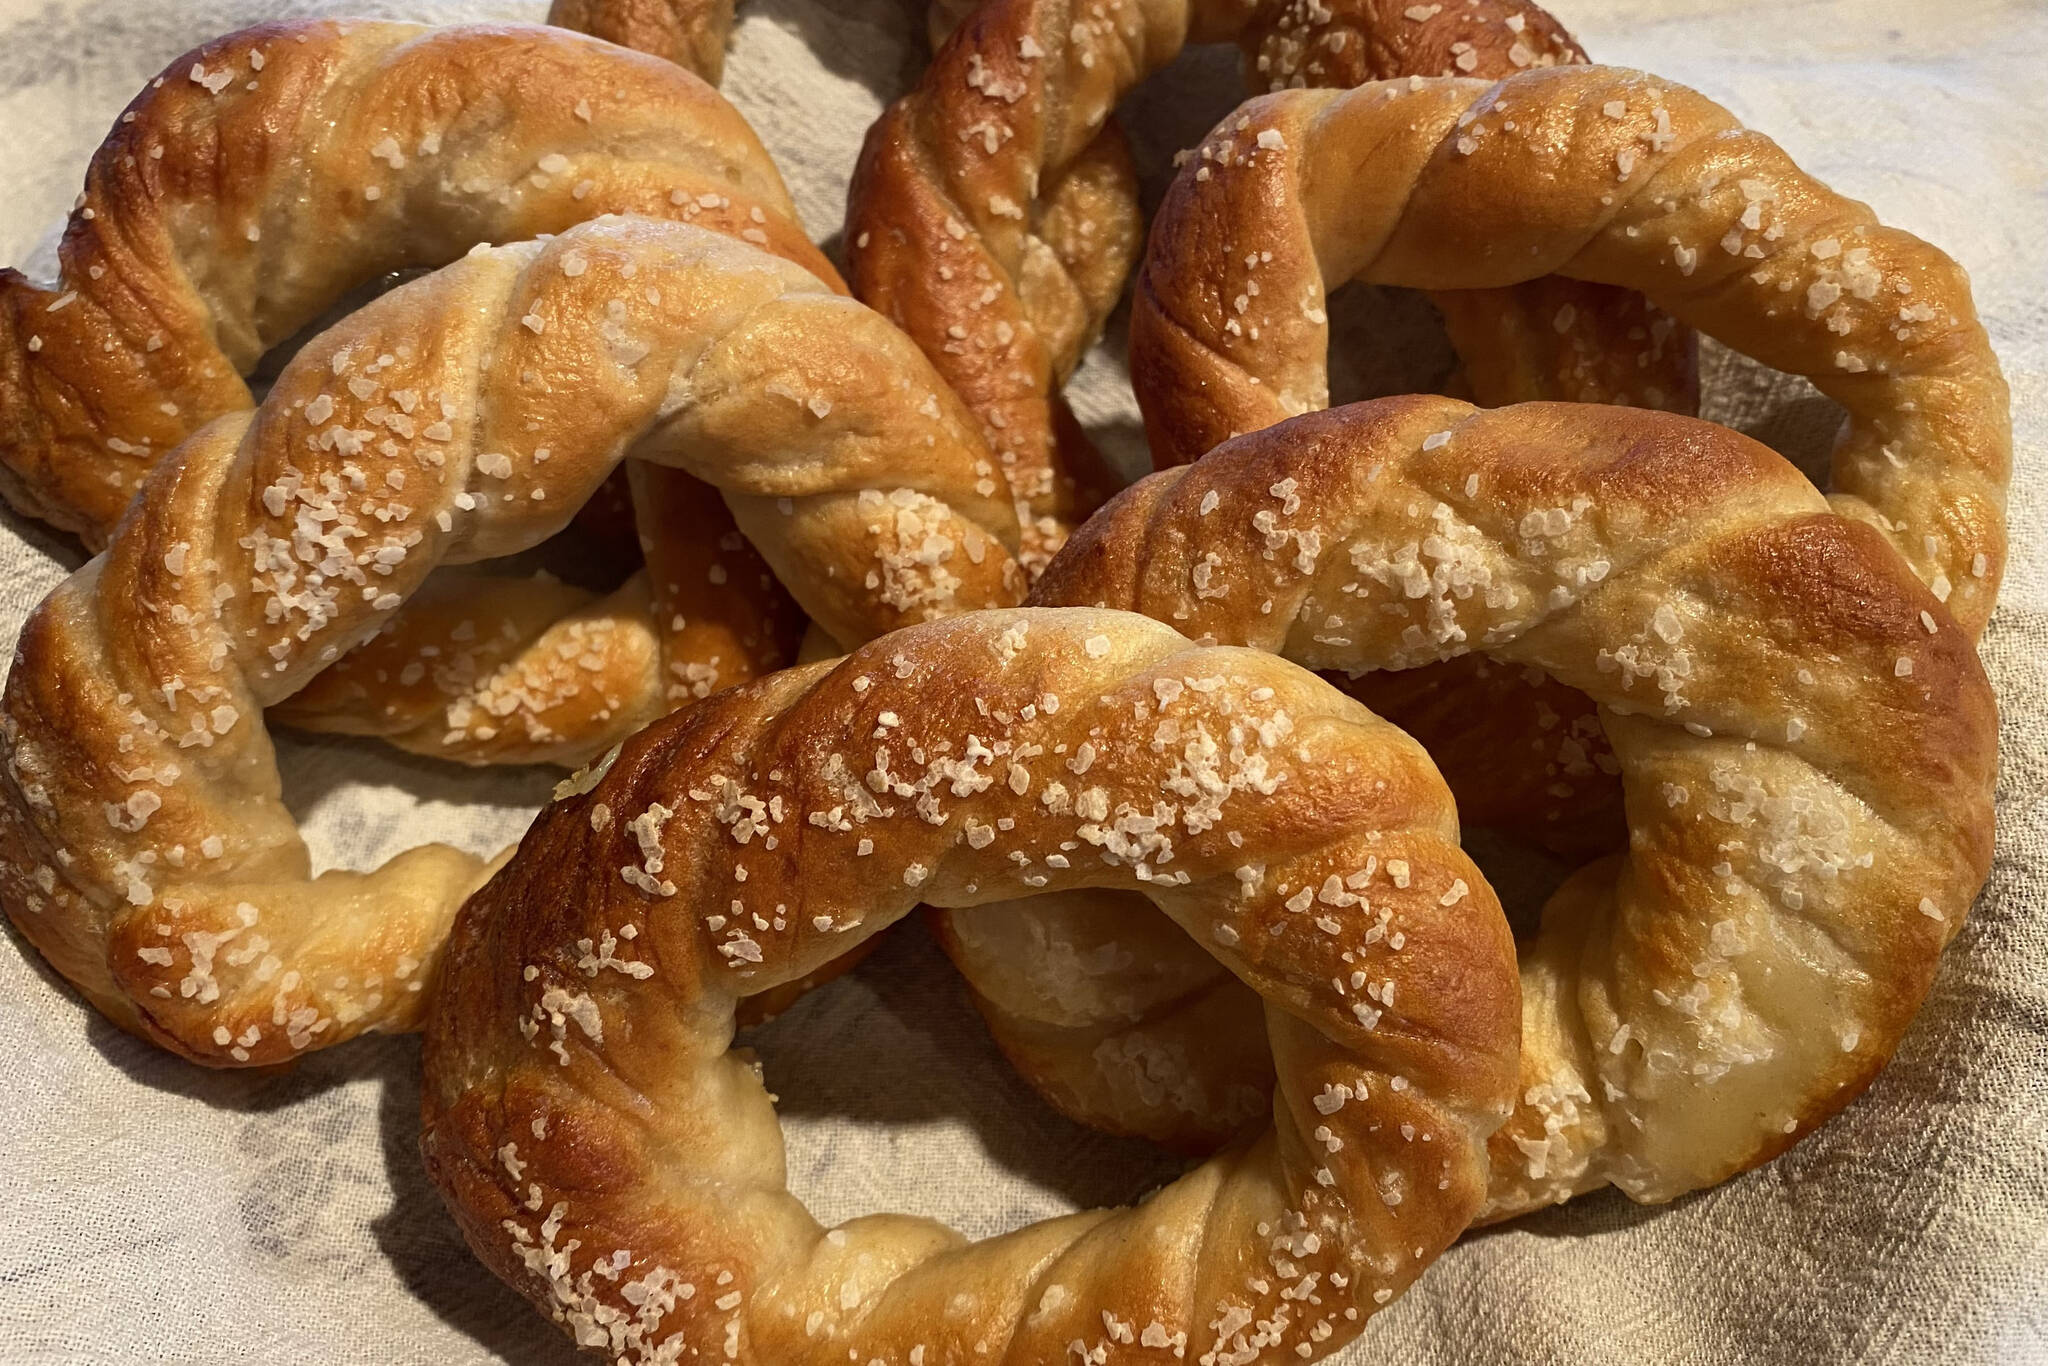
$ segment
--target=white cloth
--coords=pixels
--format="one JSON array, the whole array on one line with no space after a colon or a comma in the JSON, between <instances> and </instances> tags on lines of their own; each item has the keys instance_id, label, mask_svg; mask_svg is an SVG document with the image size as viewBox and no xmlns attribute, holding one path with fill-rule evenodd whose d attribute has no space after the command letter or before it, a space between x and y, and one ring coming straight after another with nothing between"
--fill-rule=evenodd
<instances>
[{"instance_id":1,"label":"white cloth","mask_svg":"<svg viewBox=\"0 0 2048 1366\"><path fill-rule=\"evenodd\" d=\"M2011 576L1983 650L2005 710L1998 857L1990 882L1895 1062L1849 1112L1772 1165L1667 1208L1641 1209L1610 1192L1464 1240L1341 1359L1417 1363L2008 1362L2048 1360L2048 808L2048 520L2040 493L2047 431L2047 110L2038 91L2048 16L2037 0L1559 0L1558 12L1598 58L1655 70L1703 90L1782 142L1802 165L1963 260L2013 385L2019 450ZM16 943L0 947L0 1035L8 1044L0 1138L0 1362L566 1363L567 1342L471 1260L423 1176L416 1150L417 1044L408 1038L364 1041L268 1075L209 1073L155 1052L101 1022ZM793 1184L827 1222L875 1209L915 1209L983 1236L1075 1205L1129 1200L1172 1170L1147 1148L1091 1135L1054 1117L1007 1073L944 962L910 925L848 981L815 995L756 1040L783 1108ZM538 19L544 0L0 0L0 260L43 265L91 150L132 92L189 45L258 19L321 11L436 20ZM830 240L863 129L924 60L919 0L744 0L725 87L779 159L815 235ZM286 788L322 861L364 866L428 836L487 851L516 836L553 774L463 772L346 742L283 743ZM1204 51L1139 95L1132 124L1152 177L1232 102L1234 58ZM1710 414L1811 455L1833 419L1801 392L1718 355L1709 368ZM0 515L0 647L78 554L40 529ZM1077 407L1131 459L1136 424L1111 341L1076 385ZM1426 369L1441 345L1404 354Z\"/></svg>"}]
</instances>

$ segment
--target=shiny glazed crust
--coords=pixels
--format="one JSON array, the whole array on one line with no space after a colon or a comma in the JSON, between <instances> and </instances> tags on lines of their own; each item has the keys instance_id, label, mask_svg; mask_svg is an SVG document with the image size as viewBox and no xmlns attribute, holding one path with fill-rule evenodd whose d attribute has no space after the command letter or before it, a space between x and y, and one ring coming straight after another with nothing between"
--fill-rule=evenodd
<instances>
[{"instance_id":1,"label":"shiny glazed crust","mask_svg":"<svg viewBox=\"0 0 2048 1366\"><path fill-rule=\"evenodd\" d=\"M1498 84L1446 79L1375 84L1347 92L1290 91L1249 102L1210 135L1177 178L1157 218L1134 301L1130 368L1155 452L1191 460L1232 434L1256 430L1327 402L1325 289L1351 279L1428 288L1498 287L1553 273L1636 289L1674 316L1767 365L1808 378L1850 413L1832 464L1832 507L1883 532L1974 641L1993 608L2006 554L2004 511L2012 455L2007 389L1957 263L1806 175L1774 144L1701 95L1662 79L1620 69L1564 67L1517 74Z\"/></svg>"},{"instance_id":2,"label":"shiny glazed crust","mask_svg":"<svg viewBox=\"0 0 2048 1366\"><path fill-rule=\"evenodd\" d=\"M1015 601L1023 591L1009 502L975 493L989 466L967 418L914 346L879 317L793 265L719 232L625 217L579 226L551 240L481 251L367 305L301 351L254 413L228 415L183 444L150 483L108 550L59 587L26 623L5 696L7 776L0 805L0 896L23 934L112 1018L204 1063L271 1063L371 1028L409 1028L455 906L485 871L478 860L439 846L416 850L369 874L309 872L259 716L388 619L436 566L512 554L557 531L624 455L684 469L720 490L749 537L810 614L842 639L862 640L916 620Z\"/></svg>"},{"instance_id":3,"label":"shiny glazed crust","mask_svg":"<svg viewBox=\"0 0 2048 1366\"><path fill-rule=\"evenodd\" d=\"M854 291L913 335L984 423L984 435L1011 477L1026 528L1026 564L1035 571L1101 496L1099 463L1081 442L1062 437L1058 391L1120 296L1141 236L1135 179L1112 114L1118 99L1192 43L1236 41L1244 50L1251 89L1350 85L1367 79L1460 72L1492 76L1584 57L1549 14L1520 0L1419 7L1400 0L1341 0L1333 7L1287 1L1191 4L1184 0L989 0L963 17L913 91L893 105L869 132L850 192L845 239ZM1548 282L1527 292L1493 291L1444 303L1473 390L1484 403L1550 398L1687 407L1696 391L1688 336L1626 293L1575 282ZM1566 328L1551 325L1564 302L1574 305ZM935 30L951 16L935 8Z\"/></svg>"},{"instance_id":4,"label":"shiny glazed crust","mask_svg":"<svg viewBox=\"0 0 2048 1366\"><path fill-rule=\"evenodd\" d=\"M1041 578L1032 601L1135 609L1202 640L1261 648L1322 670L1379 670L1480 653L1511 667L1532 666L1593 698L1620 766L1629 822L1627 854L1589 863L1553 897L1521 958L1524 1051L1518 1111L1493 1144L1492 1218L1612 1183L1637 1200L1665 1200L1771 1158L1855 1097L1891 1055L1989 868L1997 723L1992 696L1968 634L1870 527L1835 515L1796 469L1756 443L1709 423L1637 410L1541 404L1482 412L1448 399L1403 398L1309 415L1228 443L1192 466L1148 477L1098 513ZM1080 933L1080 910L1042 916L1026 901L997 935L968 912L950 916L957 955L1012 1056L1070 1114L1195 1147L1235 1132L1244 1110L1217 1101L1263 1087L1257 1005L1165 925ZM1115 924L1116 908L1093 906L1093 925Z\"/></svg>"},{"instance_id":5,"label":"shiny glazed crust","mask_svg":"<svg viewBox=\"0 0 2048 1366\"><path fill-rule=\"evenodd\" d=\"M837 275L804 235L778 172L738 114L703 83L667 65L552 29L319 22L270 25L226 37L182 57L130 105L95 158L64 247L64 280L52 292L0 275L0 486L20 509L56 521L99 545L157 457L213 417L251 403L241 378L262 353L386 272L449 260L479 243L533 237L618 210L701 223L763 246L837 285ZM430 590L434 614L387 621L374 648L303 691L279 718L301 728L383 736L409 750L468 762L583 761L676 703L789 663L800 624L792 605L739 536L717 493L680 470L638 469L632 477L650 572L607 598L553 586L456 576Z\"/></svg>"},{"instance_id":6,"label":"shiny glazed crust","mask_svg":"<svg viewBox=\"0 0 2048 1366\"><path fill-rule=\"evenodd\" d=\"M59 287L41 291L11 271L0 275L0 465L14 506L102 544L150 467L208 420L251 406L243 378L267 350L296 333L357 286L392 271L449 262L479 243L531 239L607 213L642 213L729 231L832 279L830 268L802 234L783 183L750 128L714 90L675 66L551 27L435 28L376 22L322 21L256 26L187 53L131 103L94 157L62 246Z\"/></svg>"},{"instance_id":7,"label":"shiny glazed crust","mask_svg":"<svg viewBox=\"0 0 2048 1366\"><path fill-rule=\"evenodd\" d=\"M774 1363L1120 1360L1313 1360L1341 1347L1463 1229L1484 1194L1486 1140L1512 1096L1516 1025L1512 946L1497 903L1457 846L1451 802L1418 745L1312 675L1260 651L1197 648L1169 629L1128 613L983 612L908 629L834 662L774 675L657 722L542 814L514 859L464 907L427 1037L423 1151L472 1248L583 1343L621 1361ZM1141 891L1266 1003L1277 1079L1266 1131L1133 1207L1060 1217L976 1244L925 1218L877 1213L828 1232L788 1192L775 1108L755 1067L729 1051L735 1002L808 970L927 902L945 907L1090 885ZM1352 889L1345 906L1303 917L1289 901L1329 881ZM1399 986L1385 1010L1342 985L1351 970Z\"/></svg>"}]
</instances>

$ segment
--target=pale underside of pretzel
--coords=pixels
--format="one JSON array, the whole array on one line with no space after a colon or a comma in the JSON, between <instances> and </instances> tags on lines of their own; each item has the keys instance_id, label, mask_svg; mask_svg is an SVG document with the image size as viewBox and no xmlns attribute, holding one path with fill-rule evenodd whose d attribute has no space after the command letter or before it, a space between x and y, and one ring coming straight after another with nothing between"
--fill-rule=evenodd
<instances>
[{"instance_id":1,"label":"pale underside of pretzel","mask_svg":"<svg viewBox=\"0 0 2048 1366\"><path fill-rule=\"evenodd\" d=\"M660 721L543 813L514 859L471 901L457 927L426 1050L424 1155L474 1250L586 1345L618 1361L774 1363L1314 1359L1341 1348L1457 1235L1484 1195L1484 1142L1511 1096L1516 1024L1511 940L1494 898L1457 846L1455 812L1419 745L1307 672L1255 651L1198 648L1160 624L1118 612L977 612L883 637L843 660L777 674ZM928 1218L876 1213L827 1231L788 1190L776 1113L757 1068L731 1051L734 1002L825 961L927 902L947 907L1081 886L1142 891L1266 1004L1275 1074L1266 1131L1132 1207L1068 1215L974 1244ZM1350 886L1347 905L1319 919L1286 908L1297 887ZM1358 970L1396 999L1381 1009L1342 983Z\"/></svg>"},{"instance_id":2,"label":"pale underside of pretzel","mask_svg":"<svg viewBox=\"0 0 2048 1366\"><path fill-rule=\"evenodd\" d=\"M208 419L252 402L240 375L352 290L389 272L451 259L478 243L538 236L616 210L694 221L746 238L836 284L836 274L804 236L778 172L737 113L706 86L668 65L553 30L302 22L269 26L226 37L183 57L131 105L95 158L65 243L60 287L42 292L9 275L0 289L0 449L13 502L101 543L150 464ZM607 598L461 577L433 591L448 619L391 622L370 659L300 697L289 719L302 728L385 735L423 753L478 762L531 759L578 763L674 702L787 663L789 601L778 587L750 591L750 604L706 577L711 566L685 562ZM735 533L717 493L679 470L639 473L642 535L660 547L675 535L728 545ZM510 627L518 642L494 634L488 671L458 633ZM746 586L760 577L750 551L736 550L725 569ZM425 689L395 682L416 664Z\"/></svg>"},{"instance_id":3,"label":"pale underside of pretzel","mask_svg":"<svg viewBox=\"0 0 2048 1366\"><path fill-rule=\"evenodd\" d=\"M436 566L512 554L556 532L623 455L682 468L720 489L750 539L811 616L848 641L1022 595L1009 501L976 493L990 467L965 413L908 338L799 268L720 233L647 219L615 218L471 256L367 305L300 351L255 414L223 417L178 448L108 547L31 614L6 690L7 778L0 814L0 895L23 934L112 1018L202 1062L271 1063L369 1029L409 1028L453 910L486 869L479 859L439 846L416 849L369 873L310 874L306 849L281 801L270 741L257 718L386 621ZM396 418L398 394L417 394L416 420Z\"/></svg>"},{"instance_id":4,"label":"pale underside of pretzel","mask_svg":"<svg viewBox=\"0 0 2048 1366\"><path fill-rule=\"evenodd\" d=\"M1447 399L1391 399L1297 419L1229 443L1194 465L1144 480L1098 514L1040 580L1033 601L1137 609L1199 640L1258 646L1322 670L1390 670L1469 653L1544 673L1592 697L1620 765L1631 831L1626 853L1588 863L1551 898L1521 955L1524 1057L1517 1115L1494 1141L1489 1216L1503 1217L1611 1182L1638 1200L1665 1200L1772 1157L1854 1098L1890 1056L1989 868L1997 718L1968 634L1869 526L1836 516L1796 469L1748 439L1692 419L1622 409L1543 404L1481 412ZM945 932L1004 1048L1058 1105L1081 1118L1202 1150L1239 1130L1268 1079L1257 1006L1169 924L1135 929L1097 897L1039 912L1031 903L951 915ZM1296 907L1305 920L1326 913L1320 892Z\"/></svg>"},{"instance_id":5,"label":"pale underside of pretzel","mask_svg":"<svg viewBox=\"0 0 2048 1366\"><path fill-rule=\"evenodd\" d=\"M916 337L979 416L1019 495L1034 569L1094 501L1081 443L1059 440L1057 392L1121 293L1140 231L1136 186L1110 115L1118 99L1192 43L1237 41L1255 89L1467 70L1503 75L1520 67L1583 59L1577 47L1541 8L1512 0L1428 8L1366 0L1335 9L1291 3L1189 5L1186 0L992 0L961 21L917 86L871 128L851 190L845 239L854 291ZM1491 403L1550 397L1684 407L1693 400L1692 357L1686 334L1619 291L1553 281L1523 297L1499 291L1450 303L1444 310L1480 398ZM1563 302L1575 303L1565 329L1552 327ZM934 9L935 34L953 16Z\"/></svg>"},{"instance_id":6,"label":"pale underside of pretzel","mask_svg":"<svg viewBox=\"0 0 2048 1366\"><path fill-rule=\"evenodd\" d=\"M1776 145L1697 93L1658 78L1621 70L1573 67L1523 73L1493 86L1461 80L1390 82L1344 93L1289 91L1249 103L1212 133L1168 191L1138 287L1131 338L1132 374L1154 447L1197 453L1235 432L1252 430L1327 402L1325 289L1351 279L1428 288L1495 287L1550 273L1635 289L1677 318L1768 365L1806 377L1849 412L1832 464L1832 506L1883 531L1974 641L1990 615L2005 561L2004 510L2011 444L2006 387L1956 262L1802 173Z\"/></svg>"}]
</instances>

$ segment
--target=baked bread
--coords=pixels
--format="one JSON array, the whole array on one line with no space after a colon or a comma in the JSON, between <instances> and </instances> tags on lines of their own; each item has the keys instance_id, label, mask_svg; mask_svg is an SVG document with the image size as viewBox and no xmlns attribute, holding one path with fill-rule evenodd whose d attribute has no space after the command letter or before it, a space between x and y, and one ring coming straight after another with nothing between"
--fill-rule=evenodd
<instances>
[{"instance_id":1,"label":"baked bread","mask_svg":"<svg viewBox=\"0 0 2048 1366\"><path fill-rule=\"evenodd\" d=\"M1027 611L977 614L904 630L833 662L776 674L659 721L542 813L514 858L463 908L426 1039L423 1149L430 1172L476 1253L586 1346L615 1361L775 1363L1315 1359L1341 1348L1462 1231L1485 1191L1484 1142L1512 1097L1516 1025L1512 943L1494 897L1457 846L1455 812L1419 745L1305 671L1258 651L1197 648L1168 628L1124 613ZM1268 1004L1277 1083L1262 1136L1199 1167L1138 1206L1054 1218L978 1244L913 1215L872 1214L827 1231L788 1190L776 1113L756 1066L731 1051L734 1003L835 956L926 902L951 906L1086 885L1142 891ZM1293 913L1289 898L1328 881L1355 891L1320 917ZM1394 998L1383 1009L1344 983L1354 971Z\"/></svg>"},{"instance_id":2,"label":"baked bread","mask_svg":"<svg viewBox=\"0 0 2048 1366\"><path fill-rule=\"evenodd\" d=\"M628 463L615 473L612 484L627 483L631 514L617 529L634 536L648 561L648 583L625 585L630 604L614 597L594 606L590 614L633 640L635 663L648 657L644 641L660 642L653 687L636 671L639 698L661 697L668 705L646 715L622 702L628 690L599 690L611 715L601 725L580 727L575 753L587 759L674 706L791 664L805 624L790 597L735 528L721 499L683 472ZM568 681L567 645L551 625L518 655L497 665L480 692L464 686L455 674L429 668L447 681L439 712L448 724L434 743L432 721L392 738L404 748L416 736L444 755L458 732L493 756L505 751L483 732L507 733L503 718L509 707L519 727L545 736L564 735L560 707L582 707L589 680ZM732 0L554 0L547 22L662 58L718 86L733 15ZM382 708L381 728L401 724L382 688L363 689ZM588 642L576 641L577 671L587 669ZM465 656L461 642L449 640L442 655ZM638 611L642 590L653 596L649 614ZM379 671L395 678L415 660ZM609 673L617 667L607 652L601 667Z\"/></svg>"},{"instance_id":3,"label":"baked bread","mask_svg":"<svg viewBox=\"0 0 2048 1366\"><path fill-rule=\"evenodd\" d=\"M1293 90L1251 101L1212 132L1176 179L1160 209L1136 291L1129 351L1132 375L1156 459L1194 459L1223 439L1327 403L1325 289L1351 279L1436 289L1501 285L1555 273L1635 289L1688 324L1767 365L1806 377L1850 414L1831 464L1832 507L1882 530L1974 641L1989 618L2006 558L2004 508L2012 453L2007 391L1959 266L1944 254L1807 176L1777 146L1701 95L1659 78L1617 69L1562 67L1519 73L1498 84L1448 79L1380 83L1344 93Z\"/></svg>"},{"instance_id":4,"label":"baked bread","mask_svg":"<svg viewBox=\"0 0 2048 1366\"><path fill-rule=\"evenodd\" d=\"M681 218L743 237L831 280L831 268L803 235L779 176L749 126L714 90L674 66L553 27L428 28L366 21L310 21L259 26L224 37L183 57L131 103L95 156L60 250L62 276L55 291L37 288L12 271L0 276L0 485L16 508L102 545L136 489L162 455L214 417L251 406L244 377L258 360L362 284L406 267L443 265L479 243L532 239L611 212Z\"/></svg>"},{"instance_id":5,"label":"baked bread","mask_svg":"<svg viewBox=\"0 0 2048 1366\"><path fill-rule=\"evenodd\" d=\"M407 751L474 764L586 762L666 711L793 663L805 622L793 599L738 529L718 492L684 471L624 461L632 490L632 518L647 565L604 596L542 577L500 577L443 570L371 637L268 712L272 721L305 730L379 737Z\"/></svg>"},{"instance_id":6,"label":"baked bread","mask_svg":"<svg viewBox=\"0 0 2048 1366\"><path fill-rule=\"evenodd\" d=\"M1039 581L1032 601L1136 609L1199 640L1268 649L1318 670L1385 670L1478 652L1510 667L1532 666L1594 699L1622 772L1630 829L1626 852L1586 864L1551 897L1521 953L1524 1050L1517 1113L1494 1140L1488 1217L1502 1217L1611 1183L1638 1201L1663 1201L1771 1158L1847 1104L1890 1058L1990 867L1997 726L1993 698L1967 632L1868 524L1835 515L1799 471L1757 443L1709 423L1639 410L1545 403L1483 412L1449 399L1401 397L1305 416L1226 443L1193 465L1145 479L1096 514ZM949 916L952 945L1006 1051L1070 1114L1197 1147L1236 1132L1245 1092L1263 1090L1259 1004L1167 926L1131 931L1120 907L1093 906L1095 940L1076 934L1079 911L1040 921L1027 903ZM1300 900L1304 920L1347 895L1335 886Z\"/></svg>"},{"instance_id":7,"label":"baked bread","mask_svg":"<svg viewBox=\"0 0 2048 1366\"><path fill-rule=\"evenodd\" d=\"M210 418L253 401L242 378L265 353L386 272L452 259L479 242L539 236L615 210L694 221L758 243L837 286L839 277L803 233L778 172L740 115L702 83L668 65L555 30L304 21L232 34L182 57L132 103L94 159L64 247L60 288L43 292L10 272L0 278L0 481L17 506L101 543L154 460ZM372 650L299 694L282 719L303 729L382 735L410 750L470 762L583 761L678 701L788 663L798 626L793 605L740 538L716 492L679 470L642 470L635 479L651 573L609 596L463 577L432 589L433 618L389 620Z\"/></svg>"},{"instance_id":8,"label":"baked bread","mask_svg":"<svg viewBox=\"0 0 2048 1366\"><path fill-rule=\"evenodd\" d=\"M557 531L623 455L683 468L720 489L744 530L810 615L844 640L1022 596L1010 502L988 493L990 468L968 418L908 338L799 268L720 232L620 217L579 226L551 240L484 250L376 300L310 344L285 368L260 410L222 417L177 448L103 553L60 586L28 619L5 693L6 782L0 785L0 899L26 938L113 1020L203 1063L268 1064L369 1029L410 1028L454 909L487 869L479 859L440 846L413 850L371 873L310 873L307 852L280 798L272 750L257 717L385 621L437 566L511 554ZM419 395L415 421L396 412L400 391Z\"/></svg>"},{"instance_id":9,"label":"baked bread","mask_svg":"<svg viewBox=\"0 0 2048 1366\"><path fill-rule=\"evenodd\" d=\"M1243 3L1131 0L1085 5L1066 0L992 0L973 9L938 51L915 89L891 106L869 132L851 187L844 240L854 292L910 332L984 423L984 436L1013 479L1027 531L1026 564L1035 570L1100 496L1105 474L1076 432L1063 438L1058 392L1118 299L1140 242L1136 179L1111 114L1120 97L1192 43L1238 42L1252 89L1353 84L1366 79L1461 71L1499 77L1531 65L1584 60L1577 46L1540 7L1518 0L1418 6L1403 0L1340 0L1334 7L1277 0ZM1653 317L1638 297L1561 281L1521 296L1495 291L1444 308L1477 396L1485 403L1543 397L1688 406L1695 392L1689 334ZM1551 324L1567 301L1573 305L1563 335ZM935 29L951 11L934 10Z\"/></svg>"},{"instance_id":10,"label":"baked bread","mask_svg":"<svg viewBox=\"0 0 2048 1366\"><path fill-rule=\"evenodd\" d=\"M581 32L675 63L715 85L721 80L726 44L733 18L733 0L552 0L547 23Z\"/></svg>"}]
</instances>

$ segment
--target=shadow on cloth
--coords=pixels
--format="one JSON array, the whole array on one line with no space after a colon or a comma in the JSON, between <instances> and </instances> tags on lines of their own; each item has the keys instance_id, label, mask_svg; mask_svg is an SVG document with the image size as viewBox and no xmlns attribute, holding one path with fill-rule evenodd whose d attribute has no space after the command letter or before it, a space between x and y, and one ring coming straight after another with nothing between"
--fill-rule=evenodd
<instances>
[{"instance_id":1,"label":"shadow on cloth","mask_svg":"<svg viewBox=\"0 0 2048 1366\"><path fill-rule=\"evenodd\" d=\"M965 1121L988 1160L1069 1206L1080 1209L1128 1203L1178 1175L1188 1164L1148 1143L1099 1133L1057 1114L1018 1078L989 1035L963 984L917 915L886 932L876 950L842 983L813 993L776 1019L742 1033L736 1043L757 1055L785 1122L821 1119L901 1130L943 1121ZM792 1140L791 1173L794 1190L804 1198L805 1139ZM963 1222L963 1211L908 1210ZM1012 1225L963 1230L982 1236ZM975 1221L993 1212L974 1208Z\"/></svg>"},{"instance_id":2,"label":"shadow on cloth","mask_svg":"<svg viewBox=\"0 0 2048 1366\"><path fill-rule=\"evenodd\" d=\"M827 0L823 3L803 3L799 0L741 0L736 7L736 28L752 17L766 20L797 36L815 60L832 74L860 84L886 104L908 90L929 63L931 53L924 34L926 6L921 0ZM877 70L876 51L898 35L902 35L900 59L892 70Z\"/></svg>"},{"instance_id":3,"label":"shadow on cloth","mask_svg":"<svg viewBox=\"0 0 2048 1366\"><path fill-rule=\"evenodd\" d=\"M1178 1174L1184 1163L1148 1144L1095 1133L1053 1112L1016 1079L986 1033L960 982L919 921L914 919L887 932L879 948L849 976L816 991L774 1021L745 1032L738 1042L759 1056L785 1122L829 1119L863 1125L902 1127L951 1119L969 1122L991 1161L1074 1208L1128 1203ZM418 1148L420 1067L416 1041L400 1038L313 1055L274 1084L298 1089L271 1102L281 1104L304 1093L304 1077L324 1070L359 1078L367 1051L381 1085L377 1116L392 1203L369 1227L405 1288L445 1322L513 1366L564 1366L579 1359L568 1340L473 1258L426 1173ZM986 1214L1013 1227L1010 1211L989 1209ZM802 1164L802 1151L791 1155L792 1175Z\"/></svg>"},{"instance_id":4,"label":"shadow on cloth","mask_svg":"<svg viewBox=\"0 0 2048 1366\"><path fill-rule=\"evenodd\" d=\"M566 1366L584 1360L571 1341L472 1255L425 1170L419 1148L421 1071L417 1040L406 1039L385 1074L378 1106L384 1160L391 1191L391 1208L371 1221L370 1231L404 1288L439 1318L509 1366Z\"/></svg>"},{"instance_id":5,"label":"shadow on cloth","mask_svg":"<svg viewBox=\"0 0 2048 1366\"><path fill-rule=\"evenodd\" d=\"M569 770L540 764L475 766L413 754L371 738L317 733L278 726L271 731L278 748L283 801L302 830L317 821L326 844L366 853L348 860L348 866L362 870L430 839L450 834L420 828L417 807L430 805L465 815L459 834L481 836L489 848L475 847L471 851L485 857L522 836L534 813L552 799L553 790ZM355 809L363 785L394 789L410 800L404 810ZM506 828L487 831L477 827L493 810L506 812ZM316 847L315 867L324 866Z\"/></svg>"}]
</instances>

